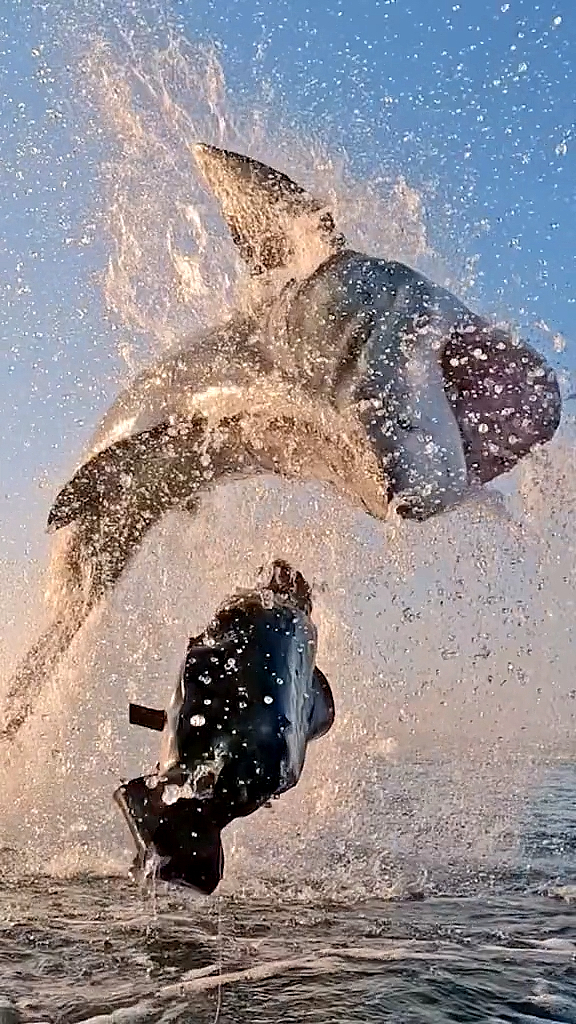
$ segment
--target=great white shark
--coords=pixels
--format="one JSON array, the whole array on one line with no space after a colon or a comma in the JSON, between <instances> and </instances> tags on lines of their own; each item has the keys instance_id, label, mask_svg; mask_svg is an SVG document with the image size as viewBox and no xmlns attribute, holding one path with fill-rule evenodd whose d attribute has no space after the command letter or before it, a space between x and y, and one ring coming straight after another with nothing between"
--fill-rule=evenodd
<instances>
[{"instance_id":1,"label":"great white shark","mask_svg":"<svg viewBox=\"0 0 576 1024\"><path fill-rule=\"evenodd\" d=\"M20 662L6 694L2 733L11 740L29 715L42 680L57 666L90 612L118 580L149 529L166 511L181 509L193 513L204 492L226 478L266 473L332 482L376 517L386 518L392 498L399 515L422 521L461 502L471 487L484 484L510 469L534 447L551 439L560 423L561 399L555 372L530 345L475 313L451 293L408 266L349 249L326 206L283 173L246 156L203 144L195 146L195 158L251 274L264 282L261 301L148 367L120 394L97 429L86 458L54 500L47 527L57 534L52 570L56 580L53 622ZM317 252L316 266L301 273L303 244Z\"/></svg>"}]
</instances>

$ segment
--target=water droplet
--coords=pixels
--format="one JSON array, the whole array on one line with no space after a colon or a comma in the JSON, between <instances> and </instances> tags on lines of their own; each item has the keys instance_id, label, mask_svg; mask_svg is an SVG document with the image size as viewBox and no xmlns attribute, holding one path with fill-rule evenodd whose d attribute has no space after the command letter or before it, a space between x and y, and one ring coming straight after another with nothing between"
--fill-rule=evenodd
<instances>
[{"instance_id":1,"label":"water droplet","mask_svg":"<svg viewBox=\"0 0 576 1024\"><path fill-rule=\"evenodd\" d=\"M190 722L191 726L196 727L201 727L205 724L206 720L204 716L200 714L196 714L190 717Z\"/></svg>"},{"instance_id":2,"label":"water droplet","mask_svg":"<svg viewBox=\"0 0 576 1024\"><path fill-rule=\"evenodd\" d=\"M267 695L265 696L264 697L264 703L268 704L268 705L273 703L273 697Z\"/></svg>"}]
</instances>

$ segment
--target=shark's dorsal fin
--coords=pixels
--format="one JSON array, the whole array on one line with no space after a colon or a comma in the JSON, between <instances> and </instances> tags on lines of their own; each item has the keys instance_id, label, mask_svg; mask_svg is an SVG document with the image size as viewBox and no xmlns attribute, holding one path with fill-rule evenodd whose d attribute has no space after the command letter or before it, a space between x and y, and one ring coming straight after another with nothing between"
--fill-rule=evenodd
<instances>
[{"instance_id":1,"label":"shark's dorsal fin","mask_svg":"<svg viewBox=\"0 0 576 1024\"><path fill-rule=\"evenodd\" d=\"M333 216L323 204L284 174L250 157L204 144L194 146L194 154L203 176L217 200L234 242L251 271L255 275L289 265L297 247L298 221L307 218L307 232L313 231L326 248L326 256L342 247L345 240L336 234Z\"/></svg>"}]
</instances>

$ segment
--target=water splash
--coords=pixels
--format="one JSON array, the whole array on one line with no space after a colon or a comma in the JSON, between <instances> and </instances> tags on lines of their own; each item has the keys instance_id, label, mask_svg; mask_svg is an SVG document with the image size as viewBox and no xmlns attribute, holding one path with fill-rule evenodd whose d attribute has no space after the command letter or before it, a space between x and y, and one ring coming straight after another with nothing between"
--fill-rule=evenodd
<instances>
[{"instance_id":1,"label":"water splash","mask_svg":"<svg viewBox=\"0 0 576 1024\"><path fill-rule=\"evenodd\" d=\"M489 865L514 855L518 803L543 759L572 755L576 703L573 690L574 454L568 435L526 460L507 484L508 495L498 504L485 497L423 527L396 520L377 525L322 486L297 487L275 480L230 484L206 499L195 522L173 515L149 536L130 573L77 639L65 665L47 687L8 757L0 801L6 843L19 849L20 865L63 873L86 868L125 868L128 844L110 796L119 778L137 774L157 757L146 736L127 727L127 701L158 703L171 691L188 634L200 631L218 604L239 586L252 587L260 566L283 556L315 583L315 616L320 632L319 663L333 685L339 717L331 734L312 748L300 786L268 810L226 830L229 886L329 894L394 893L404 868L416 879L435 865ZM105 140L100 177L110 256L101 282L110 312L124 327L120 349L131 374L152 356L189 338L235 305L253 299L212 201L195 176L189 146L199 139L248 151L283 169L330 204L342 229L357 247L407 261L443 264L427 242L426 216L420 197L403 178L356 183L349 178L345 153L335 155L291 128L269 96L249 110L232 110L217 52L168 33L163 48L123 36L123 47L94 37L81 64L82 97Z\"/></svg>"},{"instance_id":2,"label":"water splash","mask_svg":"<svg viewBox=\"0 0 576 1024\"><path fill-rule=\"evenodd\" d=\"M183 36L170 34L164 49L131 43L119 52L103 39L93 40L82 64L82 82L111 147L102 169L106 227L112 244L103 286L108 308L126 324L144 332L163 348L181 344L207 325L221 321L234 306L253 297L254 285L250 286L214 202L193 165L192 146L199 141L235 149L281 167L329 205L340 228L358 249L415 262L419 257L438 258L428 246L422 198L402 177L356 182L347 174L347 153L332 154L322 141L297 134L284 114L278 98L265 90L253 99L249 109L242 109L227 93L223 70L214 47L190 44ZM313 269L314 254L302 245L303 273ZM122 353L132 368L139 362L129 346Z\"/></svg>"}]
</instances>

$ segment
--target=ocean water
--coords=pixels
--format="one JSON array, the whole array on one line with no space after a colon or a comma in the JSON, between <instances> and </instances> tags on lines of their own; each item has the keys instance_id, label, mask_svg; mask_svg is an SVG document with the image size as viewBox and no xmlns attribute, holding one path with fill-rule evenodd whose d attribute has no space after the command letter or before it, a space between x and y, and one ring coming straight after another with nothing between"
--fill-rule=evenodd
<instances>
[{"instance_id":1,"label":"ocean water","mask_svg":"<svg viewBox=\"0 0 576 1024\"><path fill-rule=\"evenodd\" d=\"M420 536L399 537L402 526L375 524L330 493L269 483L232 485L214 494L193 522L175 516L160 527L108 605L93 617L6 756L2 793L3 846L0 863L0 991L17 1007L22 1021L487 1021L576 1021L576 772L572 750L574 694L569 642L554 588L553 530L538 568L541 587L529 586L523 573L535 571L538 542L520 535L495 510L462 509ZM146 891L127 879L132 843L110 795L119 780L154 764L157 750L144 730L129 730L126 711L128 699L162 703L172 686L186 635L204 621L217 596L249 580L275 551L300 565L313 581L320 664L333 685L338 717L329 735L309 748L304 774L293 792L224 831L225 879L213 897L204 898L160 884ZM484 566L484 575L467 571L474 558ZM249 527L249 541L235 529L239 520ZM383 530L389 543L378 553L377 537ZM546 633L550 608L555 622Z\"/></svg>"},{"instance_id":2,"label":"ocean water","mask_svg":"<svg viewBox=\"0 0 576 1024\"><path fill-rule=\"evenodd\" d=\"M576 1019L576 938L574 873L576 866L575 767L562 766L549 770L527 813L515 866L468 869L463 876L445 864L437 877L425 873L410 887L382 900L365 893L361 900L323 896L321 887L301 880L299 892L291 885L271 884L267 895L249 895L241 889L207 899L161 885L155 892L144 892L119 875L81 874L70 877L38 876L25 880L4 878L0 890L0 975L3 989L22 1016L0 1016L2 1020L81 1022L181 1021L336 1022L510 1022L556 1021L568 1024ZM350 862L351 876L359 869Z\"/></svg>"},{"instance_id":3,"label":"ocean water","mask_svg":"<svg viewBox=\"0 0 576 1024\"><path fill-rule=\"evenodd\" d=\"M0 800L0 1021L231 1022L487 1022L576 1021L576 811L574 636L576 470L572 420L567 416L557 439L494 489L427 525L372 520L329 488L264 479L229 483L206 498L194 520L174 513L152 531L118 589L92 615L56 676L38 688L33 712L14 743L2 748ZM39 598L52 585L42 530L51 497L71 469L108 401L142 365L251 298L226 232L194 173L188 145L199 140L248 149L328 197L353 244L412 262L465 295L470 271L430 245L421 195L399 173L367 181L350 179L342 159L266 107L266 90L243 106L231 103L218 55L168 26L159 38L137 17L127 31L116 10L60 4L52 26L27 24L42 102L52 112L41 132L32 118L22 126L17 157L24 169L77 182L71 199L48 200L46 230L55 255L47 291L39 277L22 278L12 352L40 316L51 328L13 358L8 408L30 432L19 449L14 432L2 442L11 501L6 504L0 613L3 669L0 689L47 615ZM218 893L207 899L161 885L145 891L128 880L131 840L110 796L119 782L156 762L155 738L127 726L127 702L164 703L174 684L187 636L199 631L226 595L254 584L260 569L278 556L288 559L312 584L320 666L332 684L338 716L330 734L310 747L303 777L293 792L224 831L226 873ZM74 269L79 279L60 281L57 261L68 246L90 255Z\"/></svg>"}]
</instances>

